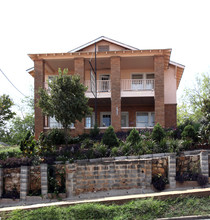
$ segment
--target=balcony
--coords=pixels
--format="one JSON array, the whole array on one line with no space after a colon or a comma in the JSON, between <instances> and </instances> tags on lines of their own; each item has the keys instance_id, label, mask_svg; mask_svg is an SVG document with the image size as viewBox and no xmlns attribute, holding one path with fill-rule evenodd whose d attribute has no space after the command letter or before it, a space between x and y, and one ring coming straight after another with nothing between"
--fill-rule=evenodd
<instances>
[{"instance_id":1,"label":"balcony","mask_svg":"<svg viewBox=\"0 0 210 220\"><path fill-rule=\"evenodd\" d=\"M154 95L154 79L122 79L121 82L121 97L153 97Z\"/></svg>"},{"instance_id":2,"label":"balcony","mask_svg":"<svg viewBox=\"0 0 210 220\"><path fill-rule=\"evenodd\" d=\"M110 80L97 80L97 98L110 98L111 96L111 84ZM91 91L91 87L90 80L86 80L85 82L85 86L89 87L88 88L87 93L86 91L86 96L89 98L94 98L94 97Z\"/></svg>"}]
</instances>

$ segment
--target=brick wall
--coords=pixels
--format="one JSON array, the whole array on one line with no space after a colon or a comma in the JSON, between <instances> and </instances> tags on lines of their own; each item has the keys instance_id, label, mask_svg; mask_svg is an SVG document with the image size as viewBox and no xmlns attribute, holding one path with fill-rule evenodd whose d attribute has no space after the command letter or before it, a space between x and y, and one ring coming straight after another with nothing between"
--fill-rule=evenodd
<instances>
[{"instance_id":1,"label":"brick wall","mask_svg":"<svg viewBox=\"0 0 210 220\"><path fill-rule=\"evenodd\" d=\"M120 57L111 57L111 114L112 126L113 126L115 131L120 131L121 129L121 80L120 61Z\"/></svg>"},{"instance_id":2,"label":"brick wall","mask_svg":"<svg viewBox=\"0 0 210 220\"><path fill-rule=\"evenodd\" d=\"M44 61L42 60L38 60L34 62L34 73L35 71L34 80L34 93L35 111L35 137L37 140L40 134L44 129L44 117L42 113L42 110L38 107L37 106L37 102L39 98L38 92L39 88L43 88L44 86L44 80L45 74L44 65Z\"/></svg>"},{"instance_id":3,"label":"brick wall","mask_svg":"<svg viewBox=\"0 0 210 220\"><path fill-rule=\"evenodd\" d=\"M154 62L155 80L155 123L160 123L161 125L161 126L165 127L165 115L164 96L164 57L162 56L155 56L154 58Z\"/></svg>"},{"instance_id":4,"label":"brick wall","mask_svg":"<svg viewBox=\"0 0 210 220\"><path fill-rule=\"evenodd\" d=\"M168 128L176 127L177 125L177 104L165 104L165 127Z\"/></svg>"},{"instance_id":5,"label":"brick wall","mask_svg":"<svg viewBox=\"0 0 210 220\"><path fill-rule=\"evenodd\" d=\"M78 58L74 59L74 74L78 74L80 77L80 82L84 84L85 76L85 63L84 58ZM77 135L80 135L84 133L84 120L80 121L82 122L77 121L75 124L75 131Z\"/></svg>"}]
</instances>

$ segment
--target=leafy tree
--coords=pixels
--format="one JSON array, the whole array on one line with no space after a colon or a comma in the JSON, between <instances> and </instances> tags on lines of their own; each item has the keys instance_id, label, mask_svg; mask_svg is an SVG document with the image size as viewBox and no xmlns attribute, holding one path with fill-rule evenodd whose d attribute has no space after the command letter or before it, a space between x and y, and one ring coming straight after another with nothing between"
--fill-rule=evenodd
<instances>
[{"instance_id":1,"label":"leafy tree","mask_svg":"<svg viewBox=\"0 0 210 220\"><path fill-rule=\"evenodd\" d=\"M42 110L44 114L51 117L55 117L56 120L61 123L64 129L65 134L66 138L66 145L68 140L67 135L71 124L76 122L76 120L81 121L83 118L91 113L91 109L88 105L88 98L84 95L87 89L84 85L80 83L80 76L76 75L71 76L67 75L69 69L64 69L63 72L59 68L59 75L54 78L51 82L48 82L49 91L42 89L39 90L39 94L40 98L38 101L39 106Z\"/></svg>"},{"instance_id":2,"label":"leafy tree","mask_svg":"<svg viewBox=\"0 0 210 220\"><path fill-rule=\"evenodd\" d=\"M6 122L14 117L15 113L13 112L12 112L11 108L14 104L11 99L10 99L8 95L2 94L4 95L0 96L0 127L1 127L6 124Z\"/></svg>"},{"instance_id":3,"label":"leafy tree","mask_svg":"<svg viewBox=\"0 0 210 220\"><path fill-rule=\"evenodd\" d=\"M200 75L197 75L193 88L187 88L184 90L184 94L181 99L181 103L178 107L178 122L179 124L183 123L186 119L190 119L196 121L200 121L205 114L205 112L201 109L204 109L205 101L210 99L210 74L208 73L204 73Z\"/></svg>"}]
</instances>

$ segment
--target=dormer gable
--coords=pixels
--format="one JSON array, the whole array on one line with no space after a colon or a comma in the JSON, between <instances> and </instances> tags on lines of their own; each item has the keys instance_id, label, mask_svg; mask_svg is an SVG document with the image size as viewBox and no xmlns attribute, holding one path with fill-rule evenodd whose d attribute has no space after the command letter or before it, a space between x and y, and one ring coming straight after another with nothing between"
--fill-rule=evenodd
<instances>
[{"instance_id":1,"label":"dormer gable","mask_svg":"<svg viewBox=\"0 0 210 220\"><path fill-rule=\"evenodd\" d=\"M103 36L102 36L98 38L85 44L70 51L68 52L94 52L95 50L95 43L96 45L96 50L100 52L109 51L115 51L132 50L137 50L139 49L122 43L111 39Z\"/></svg>"}]
</instances>

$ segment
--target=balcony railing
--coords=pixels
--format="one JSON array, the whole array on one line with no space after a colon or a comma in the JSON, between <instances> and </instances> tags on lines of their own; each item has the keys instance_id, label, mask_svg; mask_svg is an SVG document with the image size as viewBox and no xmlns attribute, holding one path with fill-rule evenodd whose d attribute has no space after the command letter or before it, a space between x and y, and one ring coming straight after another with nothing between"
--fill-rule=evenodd
<instances>
[{"instance_id":1,"label":"balcony railing","mask_svg":"<svg viewBox=\"0 0 210 220\"><path fill-rule=\"evenodd\" d=\"M150 90L154 90L154 79L122 79L121 82L121 90L124 91L133 91Z\"/></svg>"},{"instance_id":2,"label":"balcony railing","mask_svg":"<svg viewBox=\"0 0 210 220\"><path fill-rule=\"evenodd\" d=\"M97 80L97 92L109 92L111 91L111 87L110 80ZM85 86L89 87L88 88L87 92L91 92L90 80L86 80L85 82Z\"/></svg>"}]
</instances>

